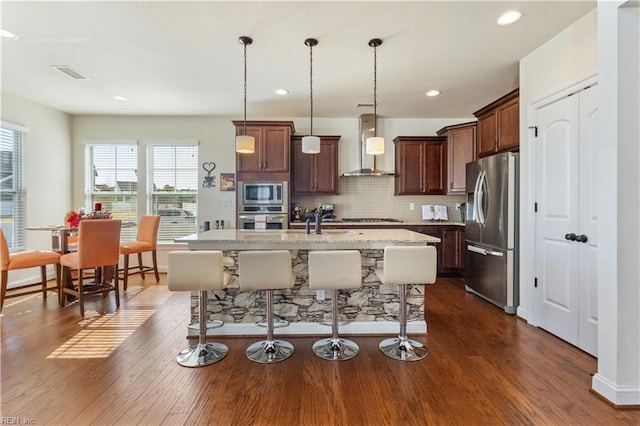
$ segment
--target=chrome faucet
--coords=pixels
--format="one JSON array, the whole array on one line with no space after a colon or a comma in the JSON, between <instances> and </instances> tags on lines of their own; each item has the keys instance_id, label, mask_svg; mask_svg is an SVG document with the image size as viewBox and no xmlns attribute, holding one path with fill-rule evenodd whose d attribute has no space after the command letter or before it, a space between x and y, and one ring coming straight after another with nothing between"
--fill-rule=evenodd
<instances>
[{"instance_id":1,"label":"chrome faucet","mask_svg":"<svg viewBox=\"0 0 640 426\"><path fill-rule=\"evenodd\" d=\"M315 234L321 234L321 230L322 214L320 209L319 208L315 215Z\"/></svg>"}]
</instances>

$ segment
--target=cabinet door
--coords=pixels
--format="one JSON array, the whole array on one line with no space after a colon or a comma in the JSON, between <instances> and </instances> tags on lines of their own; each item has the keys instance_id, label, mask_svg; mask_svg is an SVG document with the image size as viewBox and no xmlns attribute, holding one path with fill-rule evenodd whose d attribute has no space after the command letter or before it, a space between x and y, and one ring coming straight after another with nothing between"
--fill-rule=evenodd
<instances>
[{"instance_id":1,"label":"cabinet door","mask_svg":"<svg viewBox=\"0 0 640 426\"><path fill-rule=\"evenodd\" d=\"M519 147L519 102L517 98L499 107L497 111L498 121L498 132L497 151L507 151Z\"/></svg>"},{"instance_id":2,"label":"cabinet door","mask_svg":"<svg viewBox=\"0 0 640 426\"><path fill-rule=\"evenodd\" d=\"M314 177L314 192L328 194L338 194L337 179L338 174L337 171L338 147L336 142L321 140L321 153L313 155L314 159L313 175Z\"/></svg>"},{"instance_id":3,"label":"cabinet door","mask_svg":"<svg viewBox=\"0 0 640 426\"><path fill-rule=\"evenodd\" d=\"M424 175L424 180L423 193L432 195L435 194L446 194L446 145L444 141L438 142L429 142L425 144L424 154L425 158Z\"/></svg>"},{"instance_id":4,"label":"cabinet door","mask_svg":"<svg viewBox=\"0 0 640 426\"><path fill-rule=\"evenodd\" d=\"M406 141L397 144L396 157L396 195L417 194L423 194L425 189L424 180L425 152L425 143L418 141Z\"/></svg>"},{"instance_id":5,"label":"cabinet door","mask_svg":"<svg viewBox=\"0 0 640 426\"><path fill-rule=\"evenodd\" d=\"M255 137L255 152L251 154L236 154L237 162L237 172L256 172L261 171L262 160L261 157L262 133L262 129L258 127L250 127L248 126L246 130L246 135ZM242 134L243 130L240 126L236 130L236 135Z\"/></svg>"},{"instance_id":6,"label":"cabinet door","mask_svg":"<svg viewBox=\"0 0 640 426\"><path fill-rule=\"evenodd\" d=\"M446 271L459 271L464 269L464 262L466 259L464 252L465 246L464 231L454 226L445 226L442 232L443 269Z\"/></svg>"},{"instance_id":7,"label":"cabinet door","mask_svg":"<svg viewBox=\"0 0 640 426\"><path fill-rule=\"evenodd\" d=\"M476 126L472 126L456 129L452 129L448 132L447 139L448 165L448 194L463 193L466 191L466 164L475 160Z\"/></svg>"},{"instance_id":8,"label":"cabinet door","mask_svg":"<svg viewBox=\"0 0 640 426\"><path fill-rule=\"evenodd\" d=\"M495 153L497 142L497 116L495 112L491 112L478 118L477 127L478 125L478 133L477 135L478 139L477 143L478 149L477 157L483 157Z\"/></svg>"},{"instance_id":9,"label":"cabinet door","mask_svg":"<svg viewBox=\"0 0 640 426\"><path fill-rule=\"evenodd\" d=\"M290 132L289 128L281 127L275 127L271 128L267 127L262 130L263 139L260 148L262 160L261 170L268 172L288 172L289 168Z\"/></svg>"},{"instance_id":10,"label":"cabinet door","mask_svg":"<svg viewBox=\"0 0 640 426\"><path fill-rule=\"evenodd\" d=\"M320 154L306 154L302 152L302 143L300 138L293 141L293 159L292 182L292 192L297 193L308 193L313 192L314 157Z\"/></svg>"}]
</instances>

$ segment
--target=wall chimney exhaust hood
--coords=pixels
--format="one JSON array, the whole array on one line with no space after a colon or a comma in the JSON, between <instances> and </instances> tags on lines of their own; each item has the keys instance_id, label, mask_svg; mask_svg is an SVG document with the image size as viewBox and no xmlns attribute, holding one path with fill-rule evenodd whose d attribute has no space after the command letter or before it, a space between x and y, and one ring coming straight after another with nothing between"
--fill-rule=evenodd
<instances>
[{"instance_id":1,"label":"wall chimney exhaust hood","mask_svg":"<svg viewBox=\"0 0 640 426\"><path fill-rule=\"evenodd\" d=\"M370 176L393 176L393 173L380 170L376 168L376 156L367 154L365 144L368 137L374 136L374 114L362 114L359 121L360 147L360 169L359 169L345 173L341 176L349 177Z\"/></svg>"}]
</instances>

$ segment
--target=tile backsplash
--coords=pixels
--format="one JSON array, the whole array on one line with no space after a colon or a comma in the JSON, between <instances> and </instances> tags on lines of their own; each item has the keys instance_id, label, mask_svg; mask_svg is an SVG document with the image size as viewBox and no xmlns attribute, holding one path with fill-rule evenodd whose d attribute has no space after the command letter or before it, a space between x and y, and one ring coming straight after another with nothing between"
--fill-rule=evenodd
<instances>
[{"instance_id":1,"label":"tile backsplash","mask_svg":"<svg viewBox=\"0 0 640 426\"><path fill-rule=\"evenodd\" d=\"M465 202L465 194L455 195L436 195L426 196L410 195L394 196L394 178L390 176L372 176L370 177L339 177L340 195L316 195L294 196L291 202L299 203L302 208L314 209L322 202L334 204L338 218L348 217L353 218L357 217L366 218L393 218L405 221L422 221L421 208L422 204L437 204L447 206L449 221L461 221L461 212L455 209L455 204ZM409 210L412 202L415 206L415 210Z\"/></svg>"}]
</instances>

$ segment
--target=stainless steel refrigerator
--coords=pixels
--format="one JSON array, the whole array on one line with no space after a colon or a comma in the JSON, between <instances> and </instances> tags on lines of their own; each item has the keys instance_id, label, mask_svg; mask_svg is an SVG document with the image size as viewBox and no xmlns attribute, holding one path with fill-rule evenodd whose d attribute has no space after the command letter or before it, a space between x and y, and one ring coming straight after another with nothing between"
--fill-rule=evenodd
<instances>
[{"instance_id":1,"label":"stainless steel refrigerator","mask_svg":"<svg viewBox=\"0 0 640 426\"><path fill-rule=\"evenodd\" d=\"M519 302L518 285L518 196L519 154L510 152L487 157L466 164L466 183L467 203L465 223L465 233L467 254L466 289L502 308L509 314L515 314Z\"/></svg>"}]
</instances>

